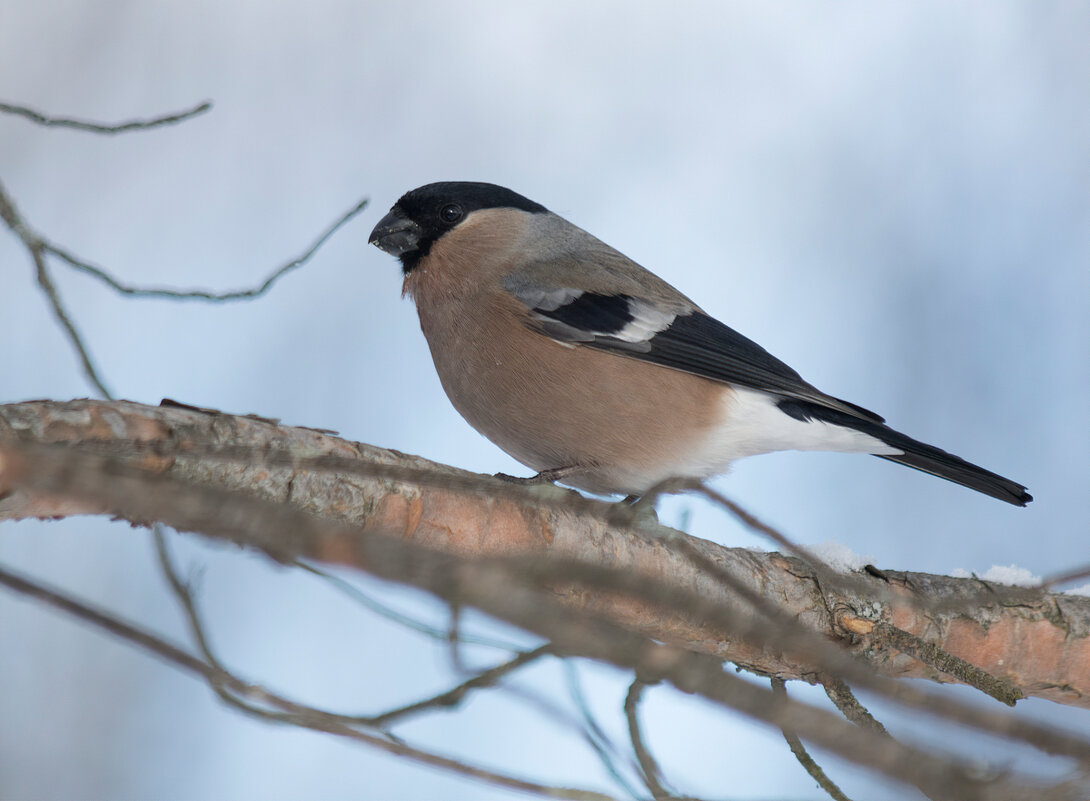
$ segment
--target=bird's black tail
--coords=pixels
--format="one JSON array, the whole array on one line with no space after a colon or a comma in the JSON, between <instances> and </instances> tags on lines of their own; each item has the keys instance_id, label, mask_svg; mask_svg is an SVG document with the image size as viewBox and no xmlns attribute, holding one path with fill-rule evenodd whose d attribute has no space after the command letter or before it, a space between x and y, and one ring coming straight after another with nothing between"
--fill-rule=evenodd
<instances>
[{"instance_id":1,"label":"bird's black tail","mask_svg":"<svg viewBox=\"0 0 1090 801\"><path fill-rule=\"evenodd\" d=\"M964 460L938 448L899 435L895 441L884 440L890 445L904 450L904 455L878 455L882 458L917 469L962 485L1011 504L1024 507L1033 499L1024 486Z\"/></svg>"},{"instance_id":2,"label":"bird's black tail","mask_svg":"<svg viewBox=\"0 0 1090 801\"><path fill-rule=\"evenodd\" d=\"M904 453L892 455L874 454L883 458L945 479L1014 505L1024 507L1033 499L1024 486L964 460L939 448L917 441L880 423L855 417L837 409L831 409L812 402L785 398L777 404L782 411L799 420L817 420L853 429L872 436Z\"/></svg>"}]
</instances>

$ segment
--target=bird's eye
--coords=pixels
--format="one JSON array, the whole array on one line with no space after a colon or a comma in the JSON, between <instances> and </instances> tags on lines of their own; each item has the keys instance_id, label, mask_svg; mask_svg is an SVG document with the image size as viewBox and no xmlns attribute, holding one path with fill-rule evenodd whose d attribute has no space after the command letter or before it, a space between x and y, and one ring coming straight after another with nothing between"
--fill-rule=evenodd
<instances>
[{"instance_id":1,"label":"bird's eye","mask_svg":"<svg viewBox=\"0 0 1090 801\"><path fill-rule=\"evenodd\" d=\"M462 207L456 204L447 204L441 208L439 215L442 221L448 224L452 224L461 219L464 213Z\"/></svg>"}]
</instances>

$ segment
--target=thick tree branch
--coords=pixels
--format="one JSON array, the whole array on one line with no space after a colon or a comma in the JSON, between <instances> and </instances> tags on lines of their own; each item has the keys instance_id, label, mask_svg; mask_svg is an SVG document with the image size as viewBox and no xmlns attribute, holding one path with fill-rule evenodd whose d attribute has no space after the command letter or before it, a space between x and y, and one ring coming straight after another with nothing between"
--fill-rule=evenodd
<instances>
[{"instance_id":1,"label":"thick tree branch","mask_svg":"<svg viewBox=\"0 0 1090 801\"><path fill-rule=\"evenodd\" d=\"M129 452L129 462L160 474L289 504L324 518L359 525L364 532L393 533L420 546L478 558L545 554L593 563L690 589L745 621L754 619L751 607L683 553L691 550L822 638L839 641L884 675L950 681L956 678L903 652L880 634L893 626L1030 694L1077 706L1090 706L1090 599L1003 587L982 595L977 581L886 570L887 581L860 574L851 586L872 588L869 596L822 583L806 564L778 554L726 548L648 523L641 532L615 528L605 521L609 507L550 486L529 489L437 465L419 458L346 441L318 431L277 425L275 421L189 409L84 400L67 403L37 402L0 406L0 440L80 443ZM638 632L726 659L768 675L816 681L815 666L693 620L617 594L554 588L571 605L606 614ZM65 497L0 485L0 519L116 513L138 522L153 523L107 507L100 499ZM266 542L266 549L287 559L299 557L366 568L349 542L326 538L294 553L283 553L286 543ZM250 457L240 463L229 459L232 451ZM200 528L198 520L180 528Z\"/></svg>"},{"instance_id":2,"label":"thick tree branch","mask_svg":"<svg viewBox=\"0 0 1090 801\"><path fill-rule=\"evenodd\" d=\"M955 760L872 736L826 712L772 695L723 671L719 660L735 654L805 676L836 668L847 679L934 714L1033 745L1050 753L1090 760L1090 743L1035 724L922 694L907 685L879 679L826 644L824 636L848 637L836 624L850 608L855 622L883 617L883 602L896 607L900 594L878 591L879 602L826 593L801 615L829 621L822 638L795 623L789 637L761 634L772 625L723 588L723 574L794 603L818 582L799 560L720 549L696 539L690 542L721 568L712 575L674 552L669 530L618 531L563 491L515 488L484 494L500 482L426 465L420 460L344 442L311 430L283 428L261 418L239 418L186 409L155 409L134 404L81 401L68 404L39 403L0 407L0 492L9 492L0 510L9 517L90 512L115 513L135 522L157 521L250 545L288 563L302 557L357 566L381 577L419 586L456 606L471 605L549 639L559 651L618 664L794 732L815 744L899 779L964 798L1044 797L1042 788L995 776L983 776ZM244 463L216 457L215 442L249 455ZM1086 789L1057 786L1047 796L1071 798ZM44 446L33 441L85 441L81 448ZM642 631L686 649L645 639ZM1074 605L1071 618L1086 611Z\"/></svg>"}]
</instances>

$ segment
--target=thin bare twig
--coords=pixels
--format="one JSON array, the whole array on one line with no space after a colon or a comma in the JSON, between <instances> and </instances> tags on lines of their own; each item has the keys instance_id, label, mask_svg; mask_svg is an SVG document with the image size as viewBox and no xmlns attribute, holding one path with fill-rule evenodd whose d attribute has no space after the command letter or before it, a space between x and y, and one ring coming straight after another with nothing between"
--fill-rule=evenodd
<instances>
[{"instance_id":1,"label":"thin bare twig","mask_svg":"<svg viewBox=\"0 0 1090 801\"><path fill-rule=\"evenodd\" d=\"M881 722L874 718L858 699L847 684L842 679L829 677L821 682L827 695L841 713L851 722L868 729L878 734L888 736L887 731Z\"/></svg>"},{"instance_id":2,"label":"thin bare twig","mask_svg":"<svg viewBox=\"0 0 1090 801\"><path fill-rule=\"evenodd\" d=\"M112 395L101 378L80 333L65 309L47 268L44 257L44 242L26 223L19 211L0 183L0 217L22 241L27 249L35 266L37 281L48 301L55 316L65 331L79 358L85 374L96 390L106 399L111 399Z\"/></svg>"},{"instance_id":3,"label":"thin bare twig","mask_svg":"<svg viewBox=\"0 0 1090 801\"><path fill-rule=\"evenodd\" d=\"M470 675L475 672L465 664L460 648L461 640L461 606L455 601L450 601L448 605L449 614L447 634L445 638L448 656L454 672L463 675Z\"/></svg>"},{"instance_id":4,"label":"thin bare twig","mask_svg":"<svg viewBox=\"0 0 1090 801\"><path fill-rule=\"evenodd\" d=\"M787 727L783 726L781 731L793 754L807 772L834 801L851 801L827 775L808 752L797 735ZM774 695L783 699L788 698L783 679L772 677L771 682Z\"/></svg>"},{"instance_id":5,"label":"thin bare twig","mask_svg":"<svg viewBox=\"0 0 1090 801\"><path fill-rule=\"evenodd\" d=\"M152 526L152 533L159 565L162 573L173 593L184 611L191 634L204 658L207 662L222 672L229 672L215 655L211 648L190 587L180 578L167 545L163 526L157 523Z\"/></svg>"},{"instance_id":6,"label":"thin bare twig","mask_svg":"<svg viewBox=\"0 0 1090 801\"><path fill-rule=\"evenodd\" d=\"M841 713L850 721L872 732L879 737L892 738L882 723L875 718L858 699L847 684L843 680L833 677L825 677L821 682L827 696ZM942 797L930 792L924 788L917 786L921 793L929 799L937 799Z\"/></svg>"},{"instance_id":7,"label":"thin bare twig","mask_svg":"<svg viewBox=\"0 0 1090 801\"><path fill-rule=\"evenodd\" d=\"M624 702L624 711L634 752L640 767L643 780L648 790L656 801L674 797L674 794L665 788L661 779L661 771L656 761L644 742L638 717L638 706L643 690L647 685L638 678L634 678L630 686Z\"/></svg>"},{"instance_id":8,"label":"thin bare twig","mask_svg":"<svg viewBox=\"0 0 1090 801\"><path fill-rule=\"evenodd\" d=\"M212 650L190 588L179 576L167 546L162 524L155 524L152 528L158 561L162 573L184 613L189 630L206 662L217 671L216 676L206 677L210 687L224 703L254 717L286 724L292 723L295 716L292 712L270 709L265 705L254 704L233 690L232 684L217 678L222 675L235 676L222 663ZM332 720L337 717L328 713L319 712Z\"/></svg>"},{"instance_id":9,"label":"thin bare twig","mask_svg":"<svg viewBox=\"0 0 1090 801\"><path fill-rule=\"evenodd\" d=\"M780 546L786 551L807 563L825 583L835 586L858 586L853 577L839 573L808 549L795 543L774 527L765 523L738 504L721 493L713 489L703 482L699 482L688 487L732 514L748 528L753 531L764 535Z\"/></svg>"},{"instance_id":10,"label":"thin bare twig","mask_svg":"<svg viewBox=\"0 0 1090 801\"><path fill-rule=\"evenodd\" d=\"M355 717L356 721L372 726L382 728L392 723L422 712L439 708L450 708L459 704L471 690L492 687L503 677L526 665L553 654L552 646L547 644L530 651L520 653L510 660L480 673L447 691L425 699L375 715Z\"/></svg>"},{"instance_id":11,"label":"thin bare twig","mask_svg":"<svg viewBox=\"0 0 1090 801\"><path fill-rule=\"evenodd\" d=\"M449 629L440 629L417 620L382 603L369 596L353 583L303 560L297 560L293 563L301 569L323 579L333 588L372 612L388 619L397 624L428 637L446 642L449 636ZM498 638L482 636L461 631L459 635L463 643L488 647L511 652L522 652L524 646Z\"/></svg>"},{"instance_id":12,"label":"thin bare twig","mask_svg":"<svg viewBox=\"0 0 1090 801\"><path fill-rule=\"evenodd\" d=\"M42 250L36 248L30 250L36 269L37 282L46 296L55 316L65 331L78 356L85 375L100 395L107 399L112 399L113 395L104 383L84 341L82 335L76 327L63 305L58 292L50 276L42 256Z\"/></svg>"},{"instance_id":13,"label":"thin bare twig","mask_svg":"<svg viewBox=\"0 0 1090 801\"><path fill-rule=\"evenodd\" d=\"M550 798L563 798L578 801L614 801L613 797L593 791L540 784L495 772L409 746L399 739L391 739L355 730L313 709L299 705L259 687L244 683L230 673L222 671L158 637L122 620L118 617L95 609L55 589L17 575L0 566L0 583L10 589L98 627L130 643L149 651L173 666L204 678L209 684L220 683L240 696L293 713L285 722L366 743L382 750L455 773L516 790Z\"/></svg>"},{"instance_id":14,"label":"thin bare twig","mask_svg":"<svg viewBox=\"0 0 1090 801\"><path fill-rule=\"evenodd\" d=\"M616 762L618 750L596 720L583 692L577 669L571 661L564 661L565 676L572 701L580 713L583 724L581 731L584 739L596 754L606 771L613 779L630 797L635 798L639 795L634 787L622 773Z\"/></svg>"},{"instance_id":15,"label":"thin bare twig","mask_svg":"<svg viewBox=\"0 0 1090 801\"><path fill-rule=\"evenodd\" d=\"M876 641L887 643L893 647L917 659L933 668L956 678L960 681L974 687L1005 704L1013 707L1017 701L1025 697L1020 689L991 675L987 672L950 653L910 633L884 622L879 622L875 624L872 636Z\"/></svg>"},{"instance_id":16,"label":"thin bare twig","mask_svg":"<svg viewBox=\"0 0 1090 801\"><path fill-rule=\"evenodd\" d=\"M211 101L205 101L186 111L143 120L135 120L113 124L96 123L69 118L47 116L28 107L0 102L0 112L21 116L46 127L62 127L103 134L115 134L138 130L146 130L182 122L209 111L212 107Z\"/></svg>"},{"instance_id":17,"label":"thin bare twig","mask_svg":"<svg viewBox=\"0 0 1090 801\"><path fill-rule=\"evenodd\" d=\"M305 250L299 255L273 270L260 284L248 289L214 292L202 290L179 290L149 287L140 287L124 283L103 269L42 238L43 251L55 256L73 268L105 283L120 294L145 298L162 298L176 300L197 300L209 302L222 302L255 299L267 293L278 280L288 273L302 266L342 227L365 209L369 203L369 198L363 198L340 216Z\"/></svg>"}]
</instances>

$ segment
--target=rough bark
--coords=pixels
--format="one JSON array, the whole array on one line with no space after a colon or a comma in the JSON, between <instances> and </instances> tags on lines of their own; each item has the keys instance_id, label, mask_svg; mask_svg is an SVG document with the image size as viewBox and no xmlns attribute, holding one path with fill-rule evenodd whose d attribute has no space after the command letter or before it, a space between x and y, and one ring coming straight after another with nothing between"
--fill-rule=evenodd
<instances>
[{"instance_id":1,"label":"rough bark","mask_svg":"<svg viewBox=\"0 0 1090 801\"><path fill-rule=\"evenodd\" d=\"M764 674L813 681L831 666L814 647L818 641L838 643L885 676L965 681L961 660L1028 694L1076 706L1090 706L1090 599L991 585L976 580L902 572L833 576L794 557L719 546L643 520L626 526L612 507L551 486L527 488L443 466L420 458L341 439L329 432L281 425L277 421L179 406L79 400L65 403L38 401L0 406L0 520L110 513L139 524L159 521L207 535L236 540L285 561L304 558L374 571L362 542L376 534L462 557L519 565L528 578L544 581L568 609L596 614L656 640L724 659ZM252 526L216 518L251 511L223 502L224 494L272 502L331 523L320 536L297 536L271 525L264 536ZM63 453L74 466L74 452L39 448L48 442L78 445L80 454L101 460L99 485L65 481ZM158 487L164 497L180 485L209 488L209 507L173 508L148 487ZM155 486L113 470L120 465L157 478Z\"/></svg>"}]
</instances>

